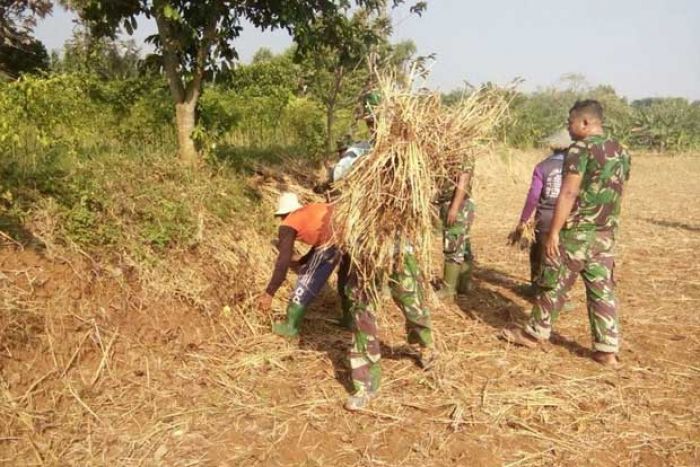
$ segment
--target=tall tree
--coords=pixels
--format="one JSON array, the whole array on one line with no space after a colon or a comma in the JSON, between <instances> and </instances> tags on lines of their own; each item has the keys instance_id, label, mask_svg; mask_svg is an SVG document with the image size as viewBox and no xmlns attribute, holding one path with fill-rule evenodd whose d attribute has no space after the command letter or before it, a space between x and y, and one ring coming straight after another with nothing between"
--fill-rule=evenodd
<instances>
[{"instance_id":1,"label":"tall tree","mask_svg":"<svg viewBox=\"0 0 700 467\"><path fill-rule=\"evenodd\" d=\"M348 31L343 26L345 18L353 5L375 10L383 7L390 0L288 0L201 0L196 2L188 0L72 0L71 3L97 34L114 36L121 27L130 34L137 26L137 16L142 15L155 20L158 34L149 38L161 55L163 66L175 106L180 159L193 164L199 159L192 136L195 125L195 109L202 90L203 82L210 71L236 58L236 50L232 43L239 35L242 29L241 20L246 19L256 27L262 29L284 28L291 33L302 49L310 44L308 38L311 34L313 25L322 22L327 37L335 42L347 40L342 35ZM396 5L404 0L392 0Z\"/></svg>"},{"instance_id":2,"label":"tall tree","mask_svg":"<svg viewBox=\"0 0 700 467\"><path fill-rule=\"evenodd\" d=\"M43 43L38 40L34 39L20 47L4 44L0 44L0 71L9 77L14 78L18 77L24 73L34 73L47 70L50 64L48 53Z\"/></svg>"},{"instance_id":3,"label":"tall tree","mask_svg":"<svg viewBox=\"0 0 700 467\"><path fill-rule=\"evenodd\" d=\"M130 78L139 75L142 60L140 49L133 40L118 40L107 37L94 37L84 26L74 29L72 37L64 44L63 57L54 63L54 68L63 71L87 71L106 80Z\"/></svg>"},{"instance_id":4,"label":"tall tree","mask_svg":"<svg viewBox=\"0 0 700 467\"><path fill-rule=\"evenodd\" d=\"M391 21L387 12L388 5L384 4L380 9L359 9L350 17L343 18L341 25L344 31L340 41L327 37L327 31L322 23L312 25L308 38L312 38L308 47L301 49L299 54L302 62L308 91L323 104L325 114L326 152L332 152L335 138L334 129L337 111L355 105L363 90L368 91L371 86L374 66L399 72L415 52L415 46L410 40L394 45L389 44L389 37L391 33ZM421 15L426 5L418 3L410 11Z\"/></svg>"},{"instance_id":5,"label":"tall tree","mask_svg":"<svg viewBox=\"0 0 700 467\"><path fill-rule=\"evenodd\" d=\"M377 40L382 40L388 33L382 28L385 24L371 19L367 11L361 10L343 21L343 26L348 32L346 41L331 41L326 38L323 24L315 24L311 31L314 39L298 58L302 64L307 91L322 103L325 114L325 147L327 154L333 150L334 136L333 132L337 110L352 105L365 85L367 73L366 61L371 48ZM373 29L373 34L363 35L362 31Z\"/></svg>"}]
</instances>

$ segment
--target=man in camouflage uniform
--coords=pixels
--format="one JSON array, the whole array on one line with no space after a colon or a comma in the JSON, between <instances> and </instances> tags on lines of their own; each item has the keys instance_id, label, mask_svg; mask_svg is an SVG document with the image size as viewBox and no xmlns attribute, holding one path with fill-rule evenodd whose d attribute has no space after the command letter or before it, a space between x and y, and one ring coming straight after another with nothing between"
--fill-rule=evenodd
<instances>
[{"instance_id":1,"label":"man in camouflage uniform","mask_svg":"<svg viewBox=\"0 0 700 467\"><path fill-rule=\"evenodd\" d=\"M381 356L376 317L377 304L368 284L364 284L350 265L350 258L346 255L341 263L341 269L346 266L345 278L342 283L346 283L343 304L348 307L354 322L353 327L354 332L350 354L351 375L355 392L347 400L344 408L353 411L365 408L379 389L381 377L381 369L379 363ZM403 253L403 265L389 275L389 287L392 298L402 312L406 320L405 327L409 344L416 345L420 348L419 362L424 369L428 369L434 362L437 356L433 343L431 322L429 310L425 306L424 292L419 267L415 256L410 248L406 248ZM366 114L364 118L371 133L375 130L374 109L380 102L380 97L376 92L366 94L364 101ZM382 290L383 283L375 284L375 290ZM365 156L371 157L371 150Z\"/></svg>"},{"instance_id":2,"label":"man in camouflage uniform","mask_svg":"<svg viewBox=\"0 0 700 467\"><path fill-rule=\"evenodd\" d=\"M347 287L347 295L350 300L350 311L354 319L354 332L350 356L351 375L355 392L344 405L346 409L353 411L364 409L380 387L381 371L379 363L381 356L376 319L376 304L367 287L355 273L351 271ZM392 298L403 314L406 320L405 327L409 344L418 346L420 350L419 362L424 369L429 369L434 362L437 355L433 343L430 313L426 307L420 272L416 258L410 251L405 251L403 257L403 268L395 270L389 277L389 284Z\"/></svg>"},{"instance_id":3,"label":"man in camouflage uniform","mask_svg":"<svg viewBox=\"0 0 700 467\"><path fill-rule=\"evenodd\" d=\"M625 149L616 141L605 135L602 125L603 108L596 100L578 101L571 110L569 118L569 131L574 143L569 149L563 167L564 180L545 247L545 262L539 284L540 289L528 323L524 328L506 327L501 336L510 342L532 348L550 337L552 326L563 306L566 295L573 285L578 274L582 275L586 288L588 312L593 342L593 359L601 364L613 366L618 364L620 333L617 302L614 291L614 249L624 185L629 178L631 160Z\"/></svg>"},{"instance_id":4,"label":"man in camouflage uniform","mask_svg":"<svg viewBox=\"0 0 700 467\"><path fill-rule=\"evenodd\" d=\"M448 302L454 300L455 294L467 294L471 289L471 280L473 265L473 256L471 248L470 233L475 213L475 204L472 196L472 184L474 168L474 158L470 154L465 156L463 165L457 175L446 183L439 196L440 212L443 228L444 271L442 288L437 293L439 298Z\"/></svg>"}]
</instances>

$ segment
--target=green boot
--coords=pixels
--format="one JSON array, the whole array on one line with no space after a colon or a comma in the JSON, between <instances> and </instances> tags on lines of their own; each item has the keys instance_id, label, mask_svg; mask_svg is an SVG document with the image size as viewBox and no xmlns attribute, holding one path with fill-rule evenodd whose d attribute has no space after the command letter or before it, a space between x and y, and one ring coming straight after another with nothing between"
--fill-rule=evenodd
<instances>
[{"instance_id":1,"label":"green boot","mask_svg":"<svg viewBox=\"0 0 700 467\"><path fill-rule=\"evenodd\" d=\"M299 326L306 312L306 308L295 303L289 303L287 310L287 321L274 323L272 327L273 333L285 337L296 337L299 333Z\"/></svg>"},{"instance_id":2,"label":"green boot","mask_svg":"<svg viewBox=\"0 0 700 467\"><path fill-rule=\"evenodd\" d=\"M457 286L456 290L458 295L466 295L470 293L473 289L472 278L472 270L473 266L471 260L467 260L460 267L458 277Z\"/></svg>"},{"instance_id":3,"label":"green boot","mask_svg":"<svg viewBox=\"0 0 700 467\"><path fill-rule=\"evenodd\" d=\"M440 300L447 301L453 301L457 290L457 285L461 267L458 263L445 262L444 267L444 275L442 283L442 288L435 293Z\"/></svg>"}]
</instances>

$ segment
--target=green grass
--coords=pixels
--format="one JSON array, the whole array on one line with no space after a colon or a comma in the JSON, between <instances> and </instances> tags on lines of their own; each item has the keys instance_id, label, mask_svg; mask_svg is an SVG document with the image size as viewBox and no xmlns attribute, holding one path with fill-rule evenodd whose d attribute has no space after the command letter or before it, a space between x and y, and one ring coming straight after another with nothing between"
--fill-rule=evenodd
<instances>
[{"instance_id":1,"label":"green grass","mask_svg":"<svg viewBox=\"0 0 700 467\"><path fill-rule=\"evenodd\" d=\"M0 167L3 197L0 203L0 227L21 242L26 240L24 225L39 214L56 221L57 229L52 240L60 244L74 244L85 250L110 249L135 253L139 256L166 254L169 249L190 248L196 241L202 218L212 215L224 223L231 223L256 215L259 203L256 194L247 188L244 177L254 161L273 164L281 158L275 151L250 151L233 160L213 161L203 167L191 168L180 165L172 151L155 149L144 151L116 151L76 158L67 154L60 157L43 158L30 166L6 160Z\"/></svg>"}]
</instances>

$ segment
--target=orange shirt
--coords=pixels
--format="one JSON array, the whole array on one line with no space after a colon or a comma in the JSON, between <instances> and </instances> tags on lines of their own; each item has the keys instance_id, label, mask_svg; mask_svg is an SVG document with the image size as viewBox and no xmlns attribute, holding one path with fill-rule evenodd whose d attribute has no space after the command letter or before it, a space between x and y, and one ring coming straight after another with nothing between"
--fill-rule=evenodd
<instances>
[{"instance_id":1,"label":"orange shirt","mask_svg":"<svg viewBox=\"0 0 700 467\"><path fill-rule=\"evenodd\" d=\"M326 203L313 203L302 207L288 215L283 221L281 225L290 227L297 232L297 239L311 246L320 246L328 242L332 235L331 219L334 205Z\"/></svg>"}]
</instances>

